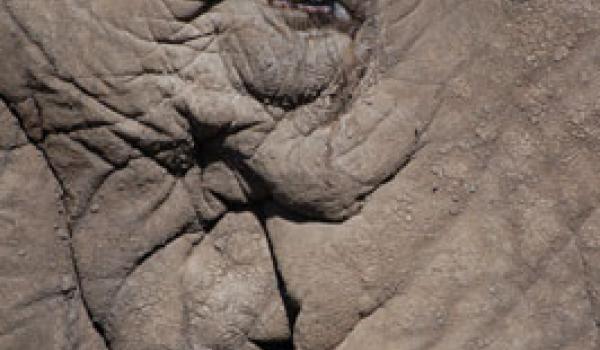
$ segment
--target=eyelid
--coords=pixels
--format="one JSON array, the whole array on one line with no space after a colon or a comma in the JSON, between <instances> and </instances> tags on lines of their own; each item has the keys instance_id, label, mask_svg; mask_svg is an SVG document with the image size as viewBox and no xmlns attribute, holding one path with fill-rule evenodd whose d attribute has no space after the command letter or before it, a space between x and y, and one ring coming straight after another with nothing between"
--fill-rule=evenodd
<instances>
[{"instance_id":1,"label":"eyelid","mask_svg":"<svg viewBox=\"0 0 600 350\"><path fill-rule=\"evenodd\" d=\"M333 5L333 13L335 17L339 20L347 22L350 22L352 19L351 15L345 7L337 1L335 1Z\"/></svg>"}]
</instances>

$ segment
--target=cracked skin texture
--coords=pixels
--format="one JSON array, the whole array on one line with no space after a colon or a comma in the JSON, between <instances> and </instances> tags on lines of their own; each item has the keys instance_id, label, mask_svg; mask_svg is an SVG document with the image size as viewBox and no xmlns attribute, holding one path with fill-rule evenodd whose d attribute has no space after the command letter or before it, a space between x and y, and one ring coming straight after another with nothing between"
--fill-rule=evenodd
<instances>
[{"instance_id":1,"label":"cracked skin texture","mask_svg":"<svg viewBox=\"0 0 600 350\"><path fill-rule=\"evenodd\" d=\"M188 1L142 1L6 0L0 6L0 293L0 349L297 349L302 350L427 349L597 349L600 181L598 103L600 93L597 53L600 48L600 10L594 1L422 0L343 1L361 20L354 36L334 26L314 26L300 13L285 13L260 0Z\"/></svg>"}]
</instances>

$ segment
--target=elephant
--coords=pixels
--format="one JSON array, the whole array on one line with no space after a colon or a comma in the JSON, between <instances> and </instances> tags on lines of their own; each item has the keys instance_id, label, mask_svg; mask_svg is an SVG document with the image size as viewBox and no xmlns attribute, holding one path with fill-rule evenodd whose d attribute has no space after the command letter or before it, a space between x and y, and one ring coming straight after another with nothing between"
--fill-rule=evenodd
<instances>
[{"instance_id":1,"label":"elephant","mask_svg":"<svg viewBox=\"0 0 600 350\"><path fill-rule=\"evenodd\" d=\"M599 97L600 4L590 0L71 0L4 0L0 6L0 267L0 349L179 350L599 349L600 315L600 150Z\"/></svg>"}]
</instances>

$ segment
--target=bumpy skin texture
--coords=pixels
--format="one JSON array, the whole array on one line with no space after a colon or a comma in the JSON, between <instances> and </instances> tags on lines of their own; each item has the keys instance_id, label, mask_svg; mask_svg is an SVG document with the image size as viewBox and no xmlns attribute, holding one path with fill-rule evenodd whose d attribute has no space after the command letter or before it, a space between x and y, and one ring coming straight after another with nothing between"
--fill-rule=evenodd
<instances>
[{"instance_id":1,"label":"bumpy skin texture","mask_svg":"<svg viewBox=\"0 0 600 350\"><path fill-rule=\"evenodd\" d=\"M600 6L594 1L546 0L379 0L342 2L354 16L353 24L316 24L302 12L275 8L266 0L195 1L191 0L4 0L0 5L0 316L0 349L184 350L213 349L384 350L415 349L597 349L600 314L600 148L599 99Z\"/></svg>"}]
</instances>

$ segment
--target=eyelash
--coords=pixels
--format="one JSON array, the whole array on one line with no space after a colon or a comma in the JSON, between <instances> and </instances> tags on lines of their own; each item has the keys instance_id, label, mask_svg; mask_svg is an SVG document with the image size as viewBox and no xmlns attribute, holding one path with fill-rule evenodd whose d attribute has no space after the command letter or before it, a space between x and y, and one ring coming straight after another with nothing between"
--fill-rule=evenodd
<instances>
[{"instance_id":1,"label":"eyelash","mask_svg":"<svg viewBox=\"0 0 600 350\"><path fill-rule=\"evenodd\" d=\"M343 22L352 22L352 16L346 7L337 1L326 2L322 5L307 4L307 3L301 1L285 0L269 0L270 6L279 8L290 9L307 12L314 15L324 15ZM311 8L316 12L308 12ZM322 8L319 10L316 8Z\"/></svg>"}]
</instances>

